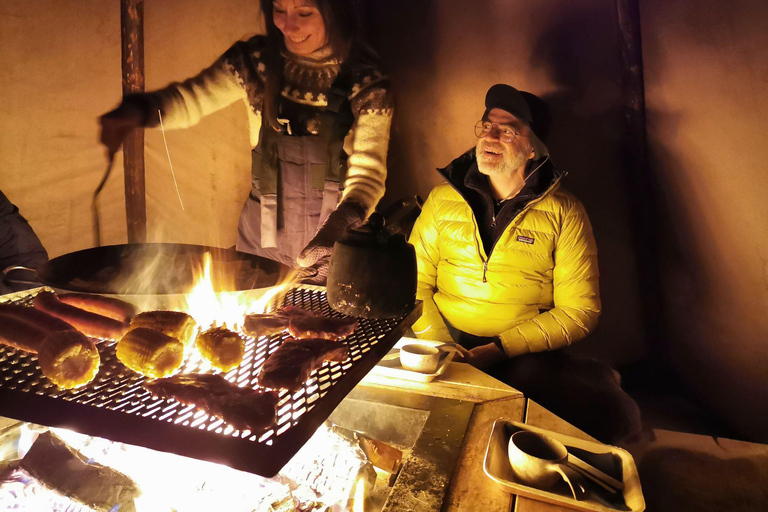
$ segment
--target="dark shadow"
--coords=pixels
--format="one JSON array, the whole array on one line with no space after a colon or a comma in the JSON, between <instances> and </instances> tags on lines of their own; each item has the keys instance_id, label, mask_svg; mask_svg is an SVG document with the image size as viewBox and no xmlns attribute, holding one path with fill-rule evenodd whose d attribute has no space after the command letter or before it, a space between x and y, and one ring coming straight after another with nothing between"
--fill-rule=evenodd
<instances>
[{"instance_id":1,"label":"dark shadow","mask_svg":"<svg viewBox=\"0 0 768 512\"><path fill-rule=\"evenodd\" d=\"M640 462L638 468L641 479L647 510L657 512L687 511L692 512L717 512L721 511L762 512L768 505L768 456L759 453L732 458L720 458L712 455L679 448L662 448L648 452Z\"/></svg>"},{"instance_id":2,"label":"dark shadow","mask_svg":"<svg viewBox=\"0 0 768 512\"><path fill-rule=\"evenodd\" d=\"M618 31L615 11L603 8L573 7L550 13L552 20L536 43L531 55L531 66L535 71L543 70L557 89L541 96L552 111L553 123L546 142L557 166L569 173L563 185L584 203L591 220L598 246L603 310L597 329L586 339L574 346L574 350L604 359L615 364L639 358L645 350L648 314L640 313L651 298L642 284L637 241L634 236L636 222L632 199L636 194L635 187L623 173L624 128L620 82L622 67Z\"/></svg>"},{"instance_id":3,"label":"dark shadow","mask_svg":"<svg viewBox=\"0 0 768 512\"><path fill-rule=\"evenodd\" d=\"M587 8L561 11L538 41L531 58L532 68L545 70L557 89L542 96L552 111L553 123L547 142L556 164L571 174L564 185L585 204L593 224L599 252L603 311L598 328L584 341L574 346L574 350L611 361L609 347L639 342L633 358L620 360L624 389L639 402L652 427L666 426L688 431L739 437L697 395L678 375L671 351L672 335L684 336L681 327L689 321L669 314L674 311L687 311L686 316L695 315L684 301L705 296L693 241L678 237L693 220L671 202L676 192L665 188L664 171L685 165L670 148L654 139L653 151L646 153L645 133L632 132L622 79L621 37L615 17L612 21L614 56L605 60L605 35L600 33L608 23L605 11ZM654 123L664 124L666 130L679 124L678 113L669 112L649 112L647 133L654 134ZM696 340L691 340L688 349L695 350ZM606 98L605 94L616 94L616 98Z\"/></svg>"},{"instance_id":4,"label":"dark shadow","mask_svg":"<svg viewBox=\"0 0 768 512\"><path fill-rule=\"evenodd\" d=\"M427 22L436 18L433 0L365 0L367 23L370 28L369 38L383 60L384 68L390 75L395 99L395 108L388 157L388 172L384 205L388 204L399 198L413 196L414 189L412 176L416 173L426 173L425 169L414 169L410 153L419 142L414 123L409 123L408 119L416 119L419 115L419 105L407 91L419 88L427 88L432 86L429 80L435 65L435 24Z\"/></svg>"}]
</instances>

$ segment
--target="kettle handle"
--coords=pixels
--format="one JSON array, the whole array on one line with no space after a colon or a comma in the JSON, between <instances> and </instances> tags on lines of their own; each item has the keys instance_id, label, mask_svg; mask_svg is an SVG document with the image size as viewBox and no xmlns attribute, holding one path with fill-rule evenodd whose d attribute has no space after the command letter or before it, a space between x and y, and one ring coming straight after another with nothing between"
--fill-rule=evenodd
<instances>
[{"instance_id":1,"label":"kettle handle","mask_svg":"<svg viewBox=\"0 0 768 512\"><path fill-rule=\"evenodd\" d=\"M385 219L385 228L390 235L402 233L407 238L410 234L413 224L421 212L422 206L424 202L420 196L416 195L409 198L399 200L392 204L381 212L381 216Z\"/></svg>"}]
</instances>

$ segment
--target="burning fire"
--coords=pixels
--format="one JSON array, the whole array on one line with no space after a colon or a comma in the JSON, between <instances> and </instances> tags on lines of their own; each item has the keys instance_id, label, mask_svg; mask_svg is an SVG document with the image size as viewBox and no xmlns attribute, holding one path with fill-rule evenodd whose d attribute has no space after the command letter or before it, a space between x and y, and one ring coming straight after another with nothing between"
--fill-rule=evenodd
<instances>
[{"instance_id":1,"label":"burning fire","mask_svg":"<svg viewBox=\"0 0 768 512\"><path fill-rule=\"evenodd\" d=\"M357 482L355 490L352 512L365 512L365 480L361 478Z\"/></svg>"},{"instance_id":2,"label":"burning fire","mask_svg":"<svg viewBox=\"0 0 768 512\"><path fill-rule=\"evenodd\" d=\"M141 490L141 495L133 499L137 512L154 512L160 510L182 510L186 512L205 512L219 510L230 512L246 512L267 510L302 511L306 512L327 510L365 512L365 493L375 485L375 473L361 450L332 427L322 426L275 478L267 478L235 470L219 464L183 457L85 435L59 428L49 430L91 463L106 465L131 478ZM29 483L9 482L0 480L0 509L6 510L2 505L20 506L22 510L71 510L82 512L93 510L87 507L78 508L75 502L69 502L60 489L38 497L31 508L27 507L38 490L29 488ZM27 424L21 427L18 445L18 457L23 459L43 428ZM69 470L65 462L48 468L51 474L66 474ZM54 503L64 503L61 508L53 507ZM44 500L51 500L47 507Z\"/></svg>"},{"instance_id":3,"label":"burning fire","mask_svg":"<svg viewBox=\"0 0 768 512\"><path fill-rule=\"evenodd\" d=\"M267 289L260 297L254 300L254 293L230 292L216 292L211 270L212 259L210 254L206 252L203 266L198 277L197 282L190 293L186 296L186 310L198 323L204 329L216 325L234 329L241 323L245 314L254 313L264 313L271 300L278 294L286 289L291 280L287 280L283 284Z\"/></svg>"}]
</instances>

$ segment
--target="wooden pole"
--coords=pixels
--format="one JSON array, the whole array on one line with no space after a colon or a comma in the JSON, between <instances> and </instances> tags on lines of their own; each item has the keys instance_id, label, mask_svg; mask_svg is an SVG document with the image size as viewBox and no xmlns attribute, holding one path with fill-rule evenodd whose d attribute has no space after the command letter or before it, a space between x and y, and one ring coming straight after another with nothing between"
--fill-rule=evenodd
<instances>
[{"instance_id":1,"label":"wooden pole","mask_svg":"<svg viewBox=\"0 0 768 512\"><path fill-rule=\"evenodd\" d=\"M142 243L147 241L147 229L145 187L144 130L139 129L130 134L124 143L124 168L128 243ZM122 83L123 95L145 91L144 65L143 8L144 0L121 0L121 35L122 57Z\"/></svg>"},{"instance_id":2,"label":"wooden pole","mask_svg":"<svg viewBox=\"0 0 768 512\"><path fill-rule=\"evenodd\" d=\"M622 38L622 83L624 102L625 121L630 141L628 149L633 152L635 157L640 158L638 165L647 166L647 152L644 77L638 0L617 0L618 20Z\"/></svg>"},{"instance_id":3,"label":"wooden pole","mask_svg":"<svg viewBox=\"0 0 768 512\"><path fill-rule=\"evenodd\" d=\"M616 0L619 27L621 35L623 111L624 115L623 171L633 214L633 219L644 320L649 351L648 355L654 363L664 364L666 359L665 352L665 324L662 298L659 231L660 201L657 184L649 166L643 59L639 0Z\"/></svg>"}]
</instances>

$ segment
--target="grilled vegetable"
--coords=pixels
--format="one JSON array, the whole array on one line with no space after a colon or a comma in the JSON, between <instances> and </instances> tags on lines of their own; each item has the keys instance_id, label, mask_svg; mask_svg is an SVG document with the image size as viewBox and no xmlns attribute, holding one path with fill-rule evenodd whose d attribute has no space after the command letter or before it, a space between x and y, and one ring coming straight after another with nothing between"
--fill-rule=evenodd
<instances>
[{"instance_id":1,"label":"grilled vegetable","mask_svg":"<svg viewBox=\"0 0 768 512\"><path fill-rule=\"evenodd\" d=\"M130 369L147 376L154 378L166 377L176 372L180 366L183 358L184 346L179 340L157 331L143 327L139 327L127 332L117 344L116 355L119 360Z\"/></svg>"},{"instance_id":2,"label":"grilled vegetable","mask_svg":"<svg viewBox=\"0 0 768 512\"><path fill-rule=\"evenodd\" d=\"M202 356L216 368L223 371L227 371L237 366L242 362L244 355L245 343L239 334L222 327L213 327L199 334L196 341L196 344Z\"/></svg>"},{"instance_id":3,"label":"grilled vegetable","mask_svg":"<svg viewBox=\"0 0 768 512\"><path fill-rule=\"evenodd\" d=\"M184 346L188 346L194 339L196 324L195 320L187 313L175 311L161 311L145 311L135 316L131 322L131 328L148 328L163 333L180 341Z\"/></svg>"},{"instance_id":4,"label":"grilled vegetable","mask_svg":"<svg viewBox=\"0 0 768 512\"><path fill-rule=\"evenodd\" d=\"M99 370L100 360L99 352L92 341L83 334L75 330L53 332L47 336L41 345L38 355L38 361L44 375L59 387L68 389L79 387L93 380Z\"/></svg>"}]
</instances>

